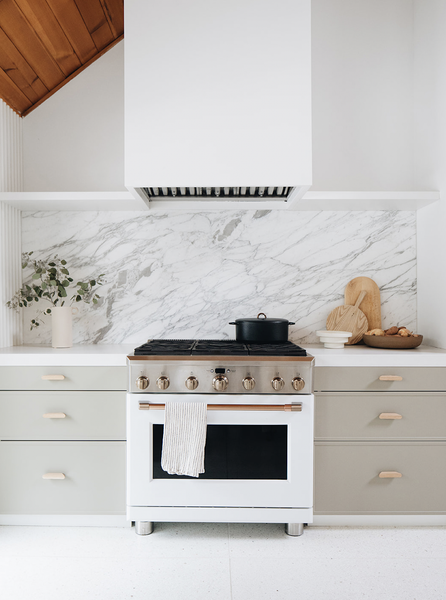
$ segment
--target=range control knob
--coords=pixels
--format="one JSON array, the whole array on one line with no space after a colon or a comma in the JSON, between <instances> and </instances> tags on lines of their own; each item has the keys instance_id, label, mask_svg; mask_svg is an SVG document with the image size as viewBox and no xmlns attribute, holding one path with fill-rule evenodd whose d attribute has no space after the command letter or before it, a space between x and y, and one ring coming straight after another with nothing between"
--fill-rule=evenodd
<instances>
[{"instance_id":1,"label":"range control knob","mask_svg":"<svg viewBox=\"0 0 446 600\"><path fill-rule=\"evenodd\" d=\"M189 390L194 390L198 387L199 383L196 377L192 376L191 376L187 378L185 382L186 388Z\"/></svg>"},{"instance_id":2,"label":"range control knob","mask_svg":"<svg viewBox=\"0 0 446 600\"><path fill-rule=\"evenodd\" d=\"M147 377L143 376L139 376L136 380L136 385L138 389L143 390L147 388L149 384L149 380Z\"/></svg>"},{"instance_id":3,"label":"range control knob","mask_svg":"<svg viewBox=\"0 0 446 600\"><path fill-rule=\"evenodd\" d=\"M229 383L228 378L224 375L217 375L213 380L213 388L217 391L225 391L227 388Z\"/></svg>"},{"instance_id":4,"label":"range control knob","mask_svg":"<svg viewBox=\"0 0 446 600\"><path fill-rule=\"evenodd\" d=\"M292 379L292 387L293 387L295 391L301 391L305 386L305 380L300 377L296 377Z\"/></svg>"},{"instance_id":5,"label":"range control knob","mask_svg":"<svg viewBox=\"0 0 446 600\"><path fill-rule=\"evenodd\" d=\"M161 376L156 380L156 384L157 386L160 390L164 390L168 388L170 384L170 380L169 379L167 376Z\"/></svg>"},{"instance_id":6,"label":"range control knob","mask_svg":"<svg viewBox=\"0 0 446 600\"><path fill-rule=\"evenodd\" d=\"M279 391L282 390L285 384L284 380L280 377L274 377L271 382L272 386L275 391Z\"/></svg>"},{"instance_id":7,"label":"range control knob","mask_svg":"<svg viewBox=\"0 0 446 600\"><path fill-rule=\"evenodd\" d=\"M255 385L255 379L249 375L242 380L242 384L245 390L249 390L247 391L254 389Z\"/></svg>"}]
</instances>

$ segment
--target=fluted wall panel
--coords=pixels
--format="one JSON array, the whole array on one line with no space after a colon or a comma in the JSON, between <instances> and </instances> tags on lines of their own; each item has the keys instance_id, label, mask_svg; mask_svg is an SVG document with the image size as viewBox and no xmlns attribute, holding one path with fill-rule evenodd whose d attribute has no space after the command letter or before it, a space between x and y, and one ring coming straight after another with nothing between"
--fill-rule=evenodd
<instances>
[{"instance_id":1,"label":"fluted wall panel","mask_svg":"<svg viewBox=\"0 0 446 600\"><path fill-rule=\"evenodd\" d=\"M21 286L21 215L20 211L0 201L0 347L6 347L22 343L22 335L21 316L4 305ZM22 145L22 119L2 101L0 101L0 192L15 192L23 190Z\"/></svg>"}]
</instances>

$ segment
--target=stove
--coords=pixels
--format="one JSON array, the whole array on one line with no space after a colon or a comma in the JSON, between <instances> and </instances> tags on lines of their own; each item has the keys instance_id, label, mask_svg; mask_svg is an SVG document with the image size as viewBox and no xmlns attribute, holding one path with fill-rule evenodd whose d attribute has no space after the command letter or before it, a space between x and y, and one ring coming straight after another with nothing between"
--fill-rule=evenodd
<instances>
[{"instance_id":1,"label":"stove","mask_svg":"<svg viewBox=\"0 0 446 600\"><path fill-rule=\"evenodd\" d=\"M283 522L289 535L302 535L304 523L313 522L313 434L314 400L312 392L314 359L302 348L291 342L276 344L243 344L234 340L154 339L136 348L133 355L128 356L127 431L127 518L135 523L136 534L145 535L152 532L155 521L240 522ZM196 478L168 474L160 468L165 406L170 402L199 402L207 404L207 428L205 452L205 473Z\"/></svg>"},{"instance_id":2,"label":"stove","mask_svg":"<svg viewBox=\"0 0 446 600\"><path fill-rule=\"evenodd\" d=\"M151 340L135 349L134 356L129 356L129 392L157 393L161 392L180 393L206 393L229 394L241 393L254 394L311 394L314 359L302 348L291 342L275 344L245 344L232 340Z\"/></svg>"}]
</instances>

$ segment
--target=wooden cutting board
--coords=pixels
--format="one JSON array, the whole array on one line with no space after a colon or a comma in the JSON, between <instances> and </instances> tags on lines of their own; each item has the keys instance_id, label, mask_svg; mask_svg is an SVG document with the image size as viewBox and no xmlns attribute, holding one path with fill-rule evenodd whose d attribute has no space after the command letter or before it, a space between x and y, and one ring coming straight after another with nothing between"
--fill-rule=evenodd
<instances>
[{"instance_id":1,"label":"wooden cutting board","mask_svg":"<svg viewBox=\"0 0 446 600\"><path fill-rule=\"evenodd\" d=\"M381 306L380 291L378 285L371 279L367 277L357 277L349 282L345 289L345 305L354 305L359 295L362 291L366 291L367 293L361 304L360 308L367 318L369 330L377 328L377 329L381 329Z\"/></svg>"},{"instance_id":2,"label":"wooden cutting board","mask_svg":"<svg viewBox=\"0 0 446 600\"><path fill-rule=\"evenodd\" d=\"M328 330L347 331L352 332L352 336L348 340L347 344L351 345L359 342L362 338L364 334L368 329L368 322L366 317L359 306L368 292L362 291L357 298L354 306L346 305L335 308L329 315L326 322L326 329Z\"/></svg>"}]
</instances>

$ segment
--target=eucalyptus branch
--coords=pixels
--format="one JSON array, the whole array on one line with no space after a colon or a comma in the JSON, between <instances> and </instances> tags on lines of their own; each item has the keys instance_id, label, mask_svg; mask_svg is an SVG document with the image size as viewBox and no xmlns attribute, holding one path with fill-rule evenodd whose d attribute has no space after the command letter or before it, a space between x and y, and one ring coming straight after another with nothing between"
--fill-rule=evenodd
<instances>
[{"instance_id":1,"label":"eucalyptus branch","mask_svg":"<svg viewBox=\"0 0 446 600\"><path fill-rule=\"evenodd\" d=\"M42 300L49 302L52 307L64 306L66 302L71 305L73 301L97 304L100 297L96 292L97 286L105 284L104 273L93 279L78 281L75 285L67 266L67 261L56 256L50 260L38 260L31 258L32 252L22 253L22 269L30 268L32 273L22 286L6 304L10 308L18 311L22 308L30 307ZM51 314L51 308L38 310L36 318L31 320L31 329L38 327L43 320L41 316ZM72 296L68 299L68 292L70 288L74 288Z\"/></svg>"}]
</instances>

